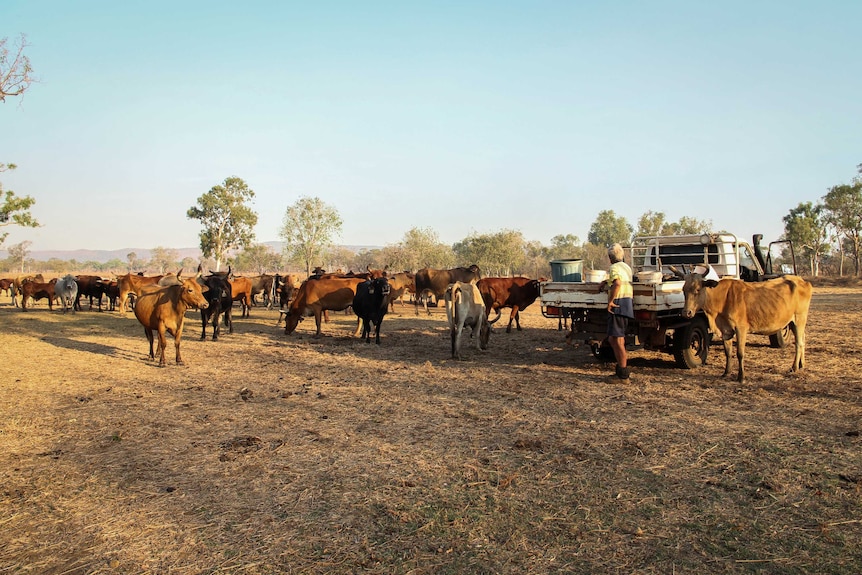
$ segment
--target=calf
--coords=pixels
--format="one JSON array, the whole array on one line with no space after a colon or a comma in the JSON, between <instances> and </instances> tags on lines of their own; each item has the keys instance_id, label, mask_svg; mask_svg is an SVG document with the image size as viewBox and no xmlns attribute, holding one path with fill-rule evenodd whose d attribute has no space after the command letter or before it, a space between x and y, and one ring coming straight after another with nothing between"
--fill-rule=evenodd
<instances>
[{"instance_id":1,"label":"calf","mask_svg":"<svg viewBox=\"0 0 862 575\"><path fill-rule=\"evenodd\" d=\"M375 343L380 345L380 330L383 318L387 311L389 303L390 285L386 276L374 279L369 279L357 285L355 295L353 299L352 306L354 312L362 323L362 332L361 337L365 339L366 343L370 343L371 324L375 329Z\"/></svg>"},{"instance_id":2,"label":"calf","mask_svg":"<svg viewBox=\"0 0 862 575\"><path fill-rule=\"evenodd\" d=\"M165 367L166 332L174 336L177 365L184 365L180 351L180 344L186 309L191 308L208 308L208 303L203 294L207 288L198 284L193 278L183 280L179 271L176 278L179 285L141 287L134 308L135 316L142 325L149 343L149 359L155 359L153 348L154 332L158 332L159 367Z\"/></svg>"},{"instance_id":3,"label":"calf","mask_svg":"<svg viewBox=\"0 0 862 575\"><path fill-rule=\"evenodd\" d=\"M251 279L246 277L235 277L229 280L231 287L233 301L240 301L241 307L241 318L250 317L250 309L252 305L252 291L253 287ZM230 274L230 267L228 273L228 278Z\"/></svg>"},{"instance_id":4,"label":"calf","mask_svg":"<svg viewBox=\"0 0 862 575\"><path fill-rule=\"evenodd\" d=\"M460 346L462 334L465 327L470 326L472 336L476 343L477 350L487 350L492 325L499 317L492 321L488 321L484 303L481 294L474 283L455 282L450 284L444 294L448 322L450 330L452 358L461 360Z\"/></svg>"},{"instance_id":5,"label":"calf","mask_svg":"<svg viewBox=\"0 0 862 575\"><path fill-rule=\"evenodd\" d=\"M790 275L762 282L749 282L728 278L717 280L717 275L708 267L699 266L695 272L685 276L683 291L685 296L684 317L693 318L698 310L702 309L707 318L712 332L722 336L726 360L723 377L730 375L732 339L736 338L739 371L737 379L740 383L744 381L744 357L746 341L748 333L763 334L775 334L789 324L797 342L791 372L802 369L804 362L805 330L812 292L812 285L800 277Z\"/></svg>"}]
</instances>

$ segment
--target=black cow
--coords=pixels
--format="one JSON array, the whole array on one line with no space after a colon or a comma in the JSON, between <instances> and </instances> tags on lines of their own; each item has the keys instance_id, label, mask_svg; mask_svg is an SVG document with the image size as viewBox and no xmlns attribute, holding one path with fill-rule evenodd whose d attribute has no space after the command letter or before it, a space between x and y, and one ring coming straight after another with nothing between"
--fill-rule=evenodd
<instances>
[{"instance_id":1,"label":"black cow","mask_svg":"<svg viewBox=\"0 0 862 575\"><path fill-rule=\"evenodd\" d=\"M375 343L380 345L380 330L383 318L387 312L389 303L390 286L386 276L374 279L369 279L357 285L352 307L354 312L362 322L362 330L361 337L365 339L366 343L370 343L371 324L373 323L375 328Z\"/></svg>"},{"instance_id":2,"label":"black cow","mask_svg":"<svg viewBox=\"0 0 862 575\"><path fill-rule=\"evenodd\" d=\"M468 267L459 267L446 270L428 268L424 268L415 273L416 314L419 314L418 305L421 299L426 312L430 315L428 310L426 297L429 293L434 295L437 300L442 298L449 285L455 282L474 283L481 279L480 268L475 264Z\"/></svg>"},{"instance_id":3,"label":"black cow","mask_svg":"<svg viewBox=\"0 0 862 575\"><path fill-rule=\"evenodd\" d=\"M98 303L98 310L102 312L102 297L105 292L105 287L102 278L98 276L86 275L79 275L75 277L78 286L78 292L75 301L74 310L81 311L82 309L80 302L82 296L89 298L89 310L93 310L93 299L97 297Z\"/></svg>"},{"instance_id":4,"label":"black cow","mask_svg":"<svg viewBox=\"0 0 862 575\"><path fill-rule=\"evenodd\" d=\"M220 333L220 314L224 314L224 325L228 328L229 333L233 333L232 316L232 288L226 272L211 272L209 276L201 277L198 282L207 287L209 291L204 291L204 296L208 303L208 307L201 309L202 327L201 340L206 340L207 323L211 318L212 328L212 340L217 341Z\"/></svg>"}]
</instances>

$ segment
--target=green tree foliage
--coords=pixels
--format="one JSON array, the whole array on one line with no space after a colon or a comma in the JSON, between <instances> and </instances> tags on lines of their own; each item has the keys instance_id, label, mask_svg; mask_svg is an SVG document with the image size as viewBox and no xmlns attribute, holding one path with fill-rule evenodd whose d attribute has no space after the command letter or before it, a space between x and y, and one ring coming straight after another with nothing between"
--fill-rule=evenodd
<instances>
[{"instance_id":1,"label":"green tree foliage","mask_svg":"<svg viewBox=\"0 0 862 575\"><path fill-rule=\"evenodd\" d=\"M254 244L247 247L233 258L233 264L235 271L247 272L251 272L257 275L274 272L279 270L281 265L281 255L276 252L270 247L263 244Z\"/></svg>"},{"instance_id":2,"label":"green tree foliage","mask_svg":"<svg viewBox=\"0 0 862 575\"><path fill-rule=\"evenodd\" d=\"M628 244L632 236L633 228L623 216L618 217L613 210L603 210L598 215L596 219L591 226L588 235L588 242L595 245L607 247L615 243L619 243L624 245Z\"/></svg>"},{"instance_id":3,"label":"green tree foliage","mask_svg":"<svg viewBox=\"0 0 862 575\"><path fill-rule=\"evenodd\" d=\"M712 222L708 220L699 220L695 218L686 216L681 217L677 222L671 222L667 221L666 216L663 212L655 212L651 210L641 215L638 221L636 236L655 236L709 233L712 229Z\"/></svg>"},{"instance_id":4,"label":"green tree foliage","mask_svg":"<svg viewBox=\"0 0 862 575\"><path fill-rule=\"evenodd\" d=\"M5 102L5 98L23 95L35 80L32 74L33 71L28 57L24 54L24 50L27 46L26 37L22 34L17 44L10 48L8 44L8 38L0 38L0 102Z\"/></svg>"},{"instance_id":5,"label":"green tree foliage","mask_svg":"<svg viewBox=\"0 0 862 575\"><path fill-rule=\"evenodd\" d=\"M824 214L824 208L822 204L815 205L810 202L803 202L793 209L783 218L785 238L792 242L795 249L803 254L807 261L808 271L815 276L819 276L821 262L824 256L828 253L829 243L828 225Z\"/></svg>"},{"instance_id":6,"label":"green tree foliage","mask_svg":"<svg viewBox=\"0 0 862 575\"><path fill-rule=\"evenodd\" d=\"M403 240L399 245L403 264L394 269L402 268L417 271L425 267L442 269L453 266L455 259L451 247L440 242L438 234L429 228L418 228L414 227L405 233ZM390 266L395 267L395 263L390 261Z\"/></svg>"},{"instance_id":7,"label":"green tree foliage","mask_svg":"<svg viewBox=\"0 0 862 575\"><path fill-rule=\"evenodd\" d=\"M493 234L474 234L453 245L457 264L466 266L477 264L482 271L483 276L511 276L514 270L520 270L526 262L525 241L521 232L513 230L502 230Z\"/></svg>"},{"instance_id":8,"label":"green tree foliage","mask_svg":"<svg viewBox=\"0 0 862 575\"><path fill-rule=\"evenodd\" d=\"M833 186L823 199L826 220L835 231L838 239L842 254L849 253L854 259L856 276L860 276L860 244L862 244L862 180L857 178L853 183Z\"/></svg>"},{"instance_id":9,"label":"green tree foliage","mask_svg":"<svg viewBox=\"0 0 862 575\"><path fill-rule=\"evenodd\" d=\"M156 270L158 274L166 274L168 271L175 272L179 269L179 253L175 250L159 246L152 249L151 252L150 266ZM184 270L187 275L193 270Z\"/></svg>"},{"instance_id":10,"label":"green tree foliage","mask_svg":"<svg viewBox=\"0 0 862 575\"><path fill-rule=\"evenodd\" d=\"M547 253L548 260L576 259L580 259L583 251L579 237L572 234L565 235L557 235L551 238L551 245Z\"/></svg>"},{"instance_id":11,"label":"green tree foliage","mask_svg":"<svg viewBox=\"0 0 862 575\"><path fill-rule=\"evenodd\" d=\"M214 187L208 192L197 199L197 205L190 208L187 212L187 218L200 220L204 229L199 233L201 251L205 257L214 257L216 264L216 271L220 271L221 262L224 261L229 250L246 248L253 242L255 235L253 229L258 220L257 214L246 204L254 199L255 194L240 177L232 176L225 179L223 184Z\"/></svg>"},{"instance_id":12,"label":"green tree foliage","mask_svg":"<svg viewBox=\"0 0 862 575\"><path fill-rule=\"evenodd\" d=\"M312 268L321 263L324 251L332 245L333 237L341 234L342 220L336 209L328 205L318 198L302 197L294 204L287 208L279 234L285 242L285 254L288 259L300 262L304 265L306 273L310 275Z\"/></svg>"},{"instance_id":13,"label":"green tree foliage","mask_svg":"<svg viewBox=\"0 0 862 575\"><path fill-rule=\"evenodd\" d=\"M0 199L2 199L2 204L0 204L0 228L13 225L25 227L39 227L40 224L33 218L30 212L30 208L35 204L35 200L29 196L19 197L11 190L3 191L2 182L0 182ZM16 169L16 164L0 164L0 172ZM0 246L1 248L8 236L8 232L0 234Z\"/></svg>"}]
</instances>

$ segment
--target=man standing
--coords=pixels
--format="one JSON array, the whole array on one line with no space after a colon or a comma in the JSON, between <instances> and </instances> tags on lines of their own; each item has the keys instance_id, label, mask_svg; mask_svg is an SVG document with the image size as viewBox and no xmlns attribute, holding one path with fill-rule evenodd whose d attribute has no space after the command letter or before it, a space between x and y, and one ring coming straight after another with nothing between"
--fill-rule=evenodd
<instances>
[{"instance_id":1,"label":"man standing","mask_svg":"<svg viewBox=\"0 0 862 575\"><path fill-rule=\"evenodd\" d=\"M616 360L616 377L625 380L629 379L631 369L627 367L627 352L625 346L625 337L629 319L634 318L633 307L632 272L629 265L624 262L624 251L620 243L616 243L608 249L608 256L611 264L606 282L602 286L602 290L608 289L608 313L607 340L614 352Z\"/></svg>"}]
</instances>

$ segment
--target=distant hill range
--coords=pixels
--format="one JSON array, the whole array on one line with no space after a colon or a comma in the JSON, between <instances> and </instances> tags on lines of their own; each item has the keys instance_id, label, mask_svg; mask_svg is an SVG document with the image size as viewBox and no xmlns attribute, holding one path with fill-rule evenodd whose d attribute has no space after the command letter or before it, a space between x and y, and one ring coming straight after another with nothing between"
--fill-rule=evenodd
<instances>
[{"instance_id":1,"label":"distant hill range","mask_svg":"<svg viewBox=\"0 0 862 575\"><path fill-rule=\"evenodd\" d=\"M151 250L142 248L125 248L114 250L34 250L29 253L29 258L38 261L47 261L54 258L67 261L104 263L115 259L124 262L128 261L128 254L134 252L139 260L148 260L151 256ZM168 248L177 251L179 261L187 257L199 260L202 256L199 248ZM280 254L283 247L283 242L260 242ZM349 246L345 245L344 248L357 252L364 250L377 249L377 246ZM0 259L8 258L8 252L0 249Z\"/></svg>"}]
</instances>

